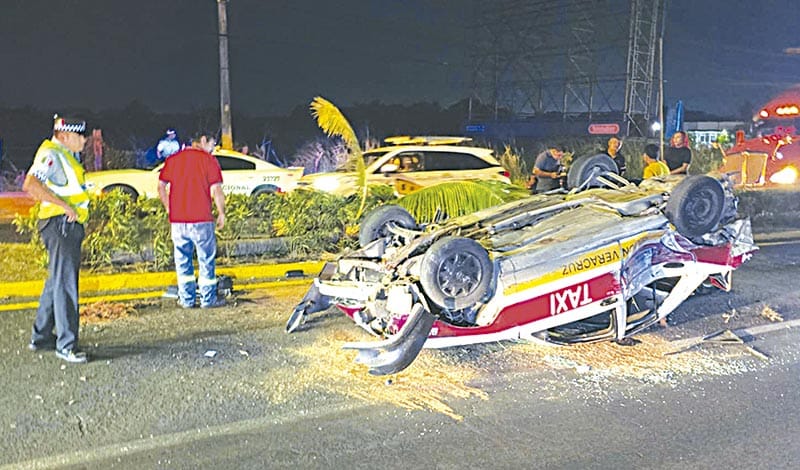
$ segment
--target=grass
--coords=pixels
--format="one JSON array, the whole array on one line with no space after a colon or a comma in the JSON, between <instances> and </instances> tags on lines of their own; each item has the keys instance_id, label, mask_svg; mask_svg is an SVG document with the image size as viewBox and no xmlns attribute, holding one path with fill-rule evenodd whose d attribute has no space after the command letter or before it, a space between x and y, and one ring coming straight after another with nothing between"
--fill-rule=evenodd
<instances>
[{"instance_id":1,"label":"grass","mask_svg":"<svg viewBox=\"0 0 800 470\"><path fill-rule=\"evenodd\" d=\"M0 261L0 272L3 272L0 282L16 282L36 280L43 280L47 275L47 269L39 263L37 254L28 244L14 243L0 243L0 250L2 250L3 255Z\"/></svg>"}]
</instances>

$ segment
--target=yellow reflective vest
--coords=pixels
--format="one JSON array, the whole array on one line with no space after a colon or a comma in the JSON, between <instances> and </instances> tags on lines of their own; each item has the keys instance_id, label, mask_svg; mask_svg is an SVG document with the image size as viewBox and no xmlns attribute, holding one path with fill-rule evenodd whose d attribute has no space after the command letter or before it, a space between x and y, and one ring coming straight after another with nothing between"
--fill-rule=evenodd
<instances>
[{"instance_id":1,"label":"yellow reflective vest","mask_svg":"<svg viewBox=\"0 0 800 470\"><path fill-rule=\"evenodd\" d=\"M53 155L56 164L60 165L66 176L66 184L58 185L49 178L43 183L60 198L74 208L78 216L77 221L82 224L88 221L90 196L85 187L85 171L83 167L73 154L64 147L46 138L37 151L37 156L42 152L47 152ZM39 209L38 218L43 219L65 214L65 210L58 205L42 201Z\"/></svg>"}]
</instances>

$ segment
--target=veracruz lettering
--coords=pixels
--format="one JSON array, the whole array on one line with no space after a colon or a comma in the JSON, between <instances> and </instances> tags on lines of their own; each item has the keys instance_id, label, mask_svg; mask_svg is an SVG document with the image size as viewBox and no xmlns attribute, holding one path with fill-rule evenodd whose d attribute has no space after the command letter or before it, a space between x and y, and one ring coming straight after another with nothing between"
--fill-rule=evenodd
<instances>
[{"instance_id":1,"label":"veracruz lettering","mask_svg":"<svg viewBox=\"0 0 800 470\"><path fill-rule=\"evenodd\" d=\"M551 315L555 315L569 311L588 304L593 301L589 292L589 282L570 287L554 292L550 294L550 311Z\"/></svg>"},{"instance_id":2,"label":"veracruz lettering","mask_svg":"<svg viewBox=\"0 0 800 470\"><path fill-rule=\"evenodd\" d=\"M568 263L562 266L562 275L566 276L578 273L582 271L594 268L620 260L620 254L618 249L611 249L596 254L588 255L573 262Z\"/></svg>"}]
</instances>

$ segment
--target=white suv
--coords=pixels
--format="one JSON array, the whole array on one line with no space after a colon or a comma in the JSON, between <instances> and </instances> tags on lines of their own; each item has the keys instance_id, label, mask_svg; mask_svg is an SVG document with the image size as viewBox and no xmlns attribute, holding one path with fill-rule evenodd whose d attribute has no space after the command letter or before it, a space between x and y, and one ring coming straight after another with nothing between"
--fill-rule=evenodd
<instances>
[{"instance_id":1,"label":"white suv","mask_svg":"<svg viewBox=\"0 0 800 470\"><path fill-rule=\"evenodd\" d=\"M419 188L447 181L472 180L493 180L510 183L509 172L494 158L492 149L459 145L472 139L462 137L423 136L425 137L391 137L384 140L389 145L363 152L366 168L367 184L387 184L393 186L398 194L403 195ZM312 174L303 176L298 183L298 188L306 187L341 195L349 195L356 191L356 173L342 170L337 172Z\"/></svg>"}]
</instances>

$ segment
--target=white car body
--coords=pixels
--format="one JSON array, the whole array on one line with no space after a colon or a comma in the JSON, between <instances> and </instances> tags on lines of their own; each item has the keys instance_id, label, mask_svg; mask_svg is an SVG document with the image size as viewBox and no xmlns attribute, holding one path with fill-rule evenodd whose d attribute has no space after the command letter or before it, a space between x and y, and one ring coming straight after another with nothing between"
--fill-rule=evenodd
<instances>
[{"instance_id":1,"label":"white car body","mask_svg":"<svg viewBox=\"0 0 800 470\"><path fill-rule=\"evenodd\" d=\"M222 187L225 194L235 194L254 195L264 193L284 193L295 189L303 171L302 167L282 168L257 158L233 151L218 148L212 153L217 159L222 170L223 182ZM87 189L94 194L99 194L119 188L135 197L158 198L158 177L163 164L151 170L133 169L111 170L86 173Z\"/></svg>"},{"instance_id":2,"label":"white car body","mask_svg":"<svg viewBox=\"0 0 800 470\"><path fill-rule=\"evenodd\" d=\"M473 180L492 180L510 183L509 174L493 156L493 150L486 148L455 145L442 145L430 138L408 139L402 142L390 138L386 141L400 143L396 145L377 148L363 153L366 166L367 184L387 184L393 186L398 194L406 194L414 189L448 181ZM356 176L354 172L339 171L335 172L311 174L301 177L298 187L309 188L340 195L348 195L356 192ZM413 159L419 170L403 171L399 163L404 159ZM462 139L440 140L447 143L468 140ZM416 142L411 145L404 142Z\"/></svg>"}]
</instances>

